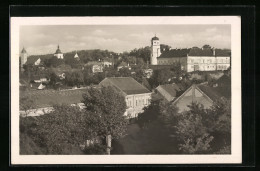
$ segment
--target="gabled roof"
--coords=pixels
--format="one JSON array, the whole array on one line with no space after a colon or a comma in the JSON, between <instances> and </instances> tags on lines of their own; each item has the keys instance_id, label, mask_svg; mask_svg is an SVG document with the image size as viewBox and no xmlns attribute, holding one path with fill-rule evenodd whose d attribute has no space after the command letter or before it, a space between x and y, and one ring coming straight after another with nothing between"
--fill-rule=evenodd
<instances>
[{"instance_id":1,"label":"gabled roof","mask_svg":"<svg viewBox=\"0 0 260 171\"><path fill-rule=\"evenodd\" d=\"M189 54L190 49L170 49L172 50L162 52L162 54L157 58L167 58L182 57L187 57L188 52Z\"/></svg>"},{"instance_id":2,"label":"gabled roof","mask_svg":"<svg viewBox=\"0 0 260 171\"><path fill-rule=\"evenodd\" d=\"M159 87L160 87L166 91L167 93L173 97L176 97L177 92L180 91L181 91L179 87L177 86L179 85L173 84L167 84L163 85L159 85L156 89Z\"/></svg>"},{"instance_id":3,"label":"gabled roof","mask_svg":"<svg viewBox=\"0 0 260 171\"><path fill-rule=\"evenodd\" d=\"M127 95L137 94L150 93L152 93L149 90L139 83L134 79L131 77L110 77L106 78L102 81L101 81L99 85L104 86L111 85L111 84L122 91L124 93Z\"/></svg>"},{"instance_id":4,"label":"gabled roof","mask_svg":"<svg viewBox=\"0 0 260 171\"><path fill-rule=\"evenodd\" d=\"M183 94L173 101L173 104L175 104L183 98L184 98L185 95L192 89L197 90L206 98L210 101L212 102L220 100L224 96L220 94L217 90L218 89L215 89L211 87L201 84L197 85L195 84L194 83L191 87L186 90ZM200 98L197 98L195 94L196 93L192 93L192 98L196 101L200 101Z\"/></svg>"},{"instance_id":5,"label":"gabled roof","mask_svg":"<svg viewBox=\"0 0 260 171\"><path fill-rule=\"evenodd\" d=\"M34 64L38 59L42 60L38 57L30 57L28 58L27 59L26 64Z\"/></svg>"},{"instance_id":6,"label":"gabled roof","mask_svg":"<svg viewBox=\"0 0 260 171\"><path fill-rule=\"evenodd\" d=\"M85 65L101 65L103 63L96 61L90 61Z\"/></svg>"}]
</instances>

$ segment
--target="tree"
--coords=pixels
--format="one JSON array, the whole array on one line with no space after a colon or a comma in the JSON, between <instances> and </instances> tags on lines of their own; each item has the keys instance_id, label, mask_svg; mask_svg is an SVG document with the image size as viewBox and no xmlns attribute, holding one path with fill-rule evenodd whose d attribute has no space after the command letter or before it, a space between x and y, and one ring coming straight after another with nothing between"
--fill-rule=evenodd
<instances>
[{"instance_id":1,"label":"tree","mask_svg":"<svg viewBox=\"0 0 260 171\"><path fill-rule=\"evenodd\" d=\"M53 71L50 75L50 80L49 85L54 88L56 89L57 87L56 86L59 81L60 81L60 79Z\"/></svg>"},{"instance_id":2,"label":"tree","mask_svg":"<svg viewBox=\"0 0 260 171\"><path fill-rule=\"evenodd\" d=\"M46 154L81 154L83 153L80 147L82 145L84 145L86 140L90 140L96 137L95 131L88 123L89 117L92 115L87 111L83 111L76 107L69 106L65 105L55 105L54 109L51 113L40 116L36 118L32 117L26 118L20 118L20 131L30 139L31 139L36 146L42 150L40 151ZM20 142L24 145L25 142Z\"/></svg>"},{"instance_id":3,"label":"tree","mask_svg":"<svg viewBox=\"0 0 260 171\"><path fill-rule=\"evenodd\" d=\"M80 71L76 71L72 72L67 72L66 74L65 81L67 85L71 86L75 86L80 87L78 86L83 85L84 81L84 77L82 72Z\"/></svg>"},{"instance_id":4,"label":"tree","mask_svg":"<svg viewBox=\"0 0 260 171\"><path fill-rule=\"evenodd\" d=\"M173 77L173 74L171 70L167 68L163 68L165 69L161 69L155 70L154 69L153 74L149 80L150 85L154 88L155 87L156 87L161 84L166 84L171 82Z\"/></svg>"},{"instance_id":5,"label":"tree","mask_svg":"<svg viewBox=\"0 0 260 171\"><path fill-rule=\"evenodd\" d=\"M82 101L85 105L86 106L86 110L91 112L92 113L93 113L92 117L88 122L94 126L98 133L98 135L102 137L107 139L107 153L110 154L110 146L109 142L111 142L111 138L115 138L115 139L123 136L128 122L124 113L126 109L126 105L125 98L112 87L103 87L99 89L92 88L87 90L86 94L83 95L83 101Z\"/></svg>"},{"instance_id":6,"label":"tree","mask_svg":"<svg viewBox=\"0 0 260 171\"><path fill-rule=\"evenodd\" d=\"M164 44L160 44L161 53L165 51L169 51L171 48L171 46Z\"/></svg>"}]
</instances>

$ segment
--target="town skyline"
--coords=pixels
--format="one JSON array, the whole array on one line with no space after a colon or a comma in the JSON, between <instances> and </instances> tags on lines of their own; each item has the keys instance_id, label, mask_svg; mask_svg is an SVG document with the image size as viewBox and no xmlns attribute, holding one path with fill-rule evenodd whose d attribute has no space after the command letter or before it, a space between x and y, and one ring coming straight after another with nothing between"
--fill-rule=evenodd
<instances>
[{"instance_id":1,"label":"town skyline","mask_svg":"<svg viewBox=\"0 0 260 171\"><path fill-rule=\"evenodd\" d=\"M208 44L216 48L227 49L231 49L231 29L230 25L135 25L98 25L64 26L58 25L60 26L22 26L20 29L20 51L24 47L30 55L41 55L54 53L58 45L63 53L70 52L76 50L85 50L96 49L107 50L119 53L132 50L136 48L151 46L151 38L156 35L160 40L160 44L166 44L174 48L190 48L196 46L201 48L204 44Z\"/></svg>"}]
</instances>

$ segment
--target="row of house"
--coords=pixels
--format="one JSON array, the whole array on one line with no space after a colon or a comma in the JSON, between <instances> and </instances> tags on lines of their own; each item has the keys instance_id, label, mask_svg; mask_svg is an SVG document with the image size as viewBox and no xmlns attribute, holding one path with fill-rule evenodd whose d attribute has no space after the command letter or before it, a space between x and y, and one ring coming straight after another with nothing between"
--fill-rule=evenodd
<instances>
[{"instance_id":1,"label":"row of house","mask_svg":"<svg viewBox=\"0 0 260 171\"><path fill-rule=\"evenodd\" d=\"M179 110L180 113L186 110L189 110L188 105L195 102L202 104L205 108L209 108L215 102L222 99L231 99L231 80L230 76L224 75L217 80L213 86L210 86L205 83L196 85L196 84L193 85L186 90L183 89L180 85L174 84L168 84L159 86L152 92L131 77L112 77L106 78L100 82L98 88L102 86L113 86L118 92L124 96L127 107L124 115L130 118L136 118L139 113L143 112L143 108L150 105L151 101L158 99L163 100L176 106ZM62 92L57 94L55 91L51 92L47 91L49 103L46 103L46 98L45 94L42 94L42 96L38 96L36 101L40 102L39 103L39 108L31 110L28 115L35 116L40 115L52 110L50 103L57 102L55 99L61 99L57 100L64 103L81 106L79 107L84 108L84 104L81 103L82 97L84 90L70 90L69 89L70 93L66 93ZM21 115L25 111L20 111ZM54 102L50 100L54 99ZM45 103L41 103L43 100Z\"/></svg>"},{"instance_id":2,"label":"row of house","mask_svg":"<svg viewBox=\"0 0 260 171\"><path fill-rule=\"evenodd\" d=\"M161 51L159 38L155 36L151 40L151 58L150 56L151 65L172 65L176 63L180 63L182 69L188 72L197 71L209 71L222 70L226 70L230 67L231 51L227 49L218 49L212 48L208 45L205 45L201 48L195 47L191 48L177 49L163 50L163 48L161 53Z\"/></svg>"}]
</instances>

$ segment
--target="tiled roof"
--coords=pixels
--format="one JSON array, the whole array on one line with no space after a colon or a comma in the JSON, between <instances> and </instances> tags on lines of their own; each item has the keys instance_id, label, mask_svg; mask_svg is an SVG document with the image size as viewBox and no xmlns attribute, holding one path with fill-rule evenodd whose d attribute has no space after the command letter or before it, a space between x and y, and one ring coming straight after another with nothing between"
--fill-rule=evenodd
<instances>
[{"instance_id":1,"label":"tiled roof","mask_svg":"<svg viewBox=\"0 0 260 171\"><path fill-rule=\"evenodd\" d=\"M215 55L218 56L231 56L231 50L225 49L215 49Z\"/></svg>"},{"instance_id":2,"label":"tiled roof","mask_svg":"<svg viewBox=\"0 0 260 171\"><path fill-rule=\"evenodd\" d=\"M188 52L189 54L190 49L173 49L171 50L162 52L162 53L159 58L166 58L181 57L187 57Z\"/></svg>"},{"instance_id":3,"label":"tiled roof","mask_svg":"<svg viewBox=\"0 0 260 171\"><path fill-rule=\"evenodd\" d=\"M214 88L209 86L203 85L197 85L198 88L209 97L212 101L216 101L220 99L222 97L224 96L218 92L217 89Z\"/></svg>"},{"instance_id":4,"label":"tiled roof","mask_svg":"<svg viewBox=\"0 0 260 171\"><path fill-rule=\"evenodd\" d=\"M181 91L179 87L175 84L167 84L163 85L157 86L163 88L165 91L173 97L176 97L177 92L180 91Z\"/></svg>"},{"instance_id":5,"label":"tiled roof","mask_svg":"<svg viewBox=\"0 0 260 171\"><path fill-rule=\"evenodd\" d=\"M115 87L119 89L127 95L135 94L152 93L149 90L139 83L134 79L131 77L113 77L108 78L105 78L102 82L101 80L100 85L101 85L105 86L111 84L115 86Z\"/></svg>"},{"instance_id":6,"label":"tiled roof","mask_svg":"<svg viewBox=\"0 0 260 171\"><path fill-rule=\"evenodd\" d=\"M198 48L194 47L196 48L192 48L190 51L188 55L191 56L212 56L213 58L213 50L209 48L203 48L205 49Z\"/></svg>"},{"instance_id":7,"label":"tiled roof","mask_svg":"<svg viewBox=\"0 0 260 171\"><path fill-rule=\"evenodd\" d=\"M231 78L228 76L224 74L224 75L219 78L216 82L219 84L228 85L226 86L231 85Z\"/></svg>"},{"instance_id":8,"label":"tiled roof","mask_svg":"<svg viewBox=\"0 0 260 171\"><path fill-rule=\"evenodd\" d=\"M40 58L36 56L32 56L32 57L27 58L27 60L26 64L34 64L39 58L40 60Z\"/></svg>"}]
</instances>

